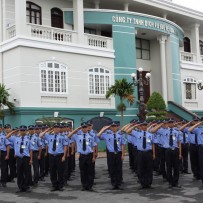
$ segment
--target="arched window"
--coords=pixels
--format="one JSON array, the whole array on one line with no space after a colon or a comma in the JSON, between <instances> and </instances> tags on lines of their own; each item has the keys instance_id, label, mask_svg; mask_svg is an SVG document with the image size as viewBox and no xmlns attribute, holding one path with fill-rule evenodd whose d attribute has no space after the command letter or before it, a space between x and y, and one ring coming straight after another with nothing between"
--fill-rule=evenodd
<instances>
[{"instance_id":1,"label":"arched window","mask_svg":"<svg viewBox=\"0 0 203 203\"><path fill-rule=\"evenodd\" d=\"M191 50L190 39L187 37L185 37L184 40L184 52L191 52Z\"/></svg>"},{"instance_id":2,"label":"arched window","mask_svg":"<svg viewBox=\"0 0 203 203\"><path fill-rule=\"evenodd\" d=\"M64 24L63 26L63 11L61 9L57 8L52 8L51 11L51 26L54 27L59 28L63 28Z\"/></svg>"},{"instance_id":3,"label":"arched window","mask_svg":"<svg viewBox=\"0 0 203 203\"><path fill-rule=\"evenodd\" d=\"M41 87L41 92L46 93L63 93L61 94L67 93L67 74L68 70L67 66L56 62L49 61L40 64L40 69Z\"/></svg>"},{"instance_id":4,"label":"arched window","mask_svg":"<svg viewBox=\"0 0 203 203\"><path fill-rule=\"evenodd\" d=\"M184 95L185 99L190 100L196 100L196 92L197 80L191 77L188 77L183 80L184 86Z\"/></svg>"},{"instance_id":5,"label":"arched window","mask_svg":"<svg viewBox=\"0 0 203 203\"><path fill-rule=\"evenodd\" d=\"M32 2L27 1L26 4L26 9L27 23L40 24L40 25L42 24L41 15L41 7L36 4Z\"/></svg>"},{"instance_id":6,"label":"arched window","mask_svg":"<svg viewBox=\"0 0 203 203\"><path fill-rule=\"evenodd\" d=\"M88 72L89 72L89 94L92 95L100 95L104 96L105 95L107 90L109 89L110 85L110 71L103 67L99 66L91 68L90 68Z\"/></svg>"}]
</instances>

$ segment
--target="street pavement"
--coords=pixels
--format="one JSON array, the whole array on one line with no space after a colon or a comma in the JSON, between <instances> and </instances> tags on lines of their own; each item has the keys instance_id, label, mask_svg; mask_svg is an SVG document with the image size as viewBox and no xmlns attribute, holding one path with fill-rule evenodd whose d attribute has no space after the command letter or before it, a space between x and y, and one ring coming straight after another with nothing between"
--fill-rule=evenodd
<instances>
[{"instance_id":1,"label":"street pavement","mask_svg":"<svg viewBox=\"0 0 203 203\"><path fill-rule=\"evenodd\" d=\"M134 175L129 169L128 162L128 158L126 155L123 167L123 175L124 179L123 190L111 190L112 188L108 176L107 169L106 158L99 158L96 163L96 176L94 188L94 192L82 191L81 190L80 178L78 165L78 161L76 161L76 170L73 177L72 175L72 180L68 182L68 186L65 187L63 192L55 191L57 192L50 192L51 186L49 177L46 177L46 182L39 182L38 187L32 189L31 193L15 193L18 189L16 183L8 183L6 188L0 188L0 203L60 203L75 203L79 202L98 203L132 203L130 202L137 203L153 202L160 203L175 203L177 202L182 203L199 202L203 202L203 187L201 181L194 181L192 178L192 174L186 175L180 175L180 183L182 186L181 190L176 188L172 189L168 189L168 184L162 180L162 176L154 176L153 185L153 189L139 190L139 184L137 183L137 179Z\"/></svg>"}]
</instances>

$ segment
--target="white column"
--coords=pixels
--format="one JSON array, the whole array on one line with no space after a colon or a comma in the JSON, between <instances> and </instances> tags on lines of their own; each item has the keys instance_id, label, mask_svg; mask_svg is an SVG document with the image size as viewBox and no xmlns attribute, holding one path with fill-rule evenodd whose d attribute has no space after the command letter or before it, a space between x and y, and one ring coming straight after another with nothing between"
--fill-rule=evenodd
<instances>
[{"instance_id":1,"label":"white column","mask_svg":"<svg viewBox=\"0 0 203 203\"><path fill-rule=\"evenodd\" d=\"M197 61L195 62L201 63L200 51L199 44L199 26L201 25L197 24L195 24L192 26L191 33L191 52L196 54L197 58Z\"/></svg>"},{"instance_id":2,"label":"white column","mask_svg":"<svg viewBox=\"0 0 203 203\"><path fill-rule=\"evenodd\" d=\"M27 31L26 33L26 0L15 0L15 19L16 31L16 35L26 35Z\"/></svg>"},{"instance_id":3,"label":"white column","mask_svg":"<svg viewBox=\"0 0 203 203\"><path fill-rule=\"evenodd\" d=\"M129 3L124 3L124 11L129 11Z\"/></svg>"},{"instance_id":4,"label":"white column","mask_svg":"<svg viewBox=\"0 0 203 203\"><path fill-rule=\"evenodd\" d=\"M83 0L73 0L73 10L74 26L74 30L77 32L78 36L78 43L83 44L84 42L84 17L83 4Z\"/></svg>"},{"instance_id":5,"label":"white column","mask_svg":"<svg viewBox=\"0 0 203 203\"><path fill-rule=\"evenodd\" d=\"M166 48L165 41L166 43L167 36L162 35L157 38L159 40L160 46L160 51L161 67L161 72L162 88L162 95L167 105L168 98L167 85L167 80L166 63Z\"/></svg>"},{"instance_id":6,"label":"white column","mask_svg":"<svg viewBox=\"0 0 203 203\"><path fill-rule=\"evenodd\" d=\"M6 22L6 0L2 0L2 41L6 40L6 27L7 29Z\"/></svg>"},{"instance_id":7,"label":"white column","mask_svg":"<svg viewBox=\"0 0 203 203\"><path fill-rule=\"evenodd\" d=\"M100 7L99 8L100 0L96 0L94 1L95 3L95 9L99 9Z\"/></svg>"},{"instance_id":8,"label":"white column","mask_svg":"<svg viewBox=\"0 0 203 203\"><path fill-rule=\"evenodd\" d=\"M3 11L2 0L0 0L0 44L3 40ZM0 83L4 82L2 81L3 75L2 77L3 71L3 63L2 52L0 52Z\"/></svg>"}]
</instances>

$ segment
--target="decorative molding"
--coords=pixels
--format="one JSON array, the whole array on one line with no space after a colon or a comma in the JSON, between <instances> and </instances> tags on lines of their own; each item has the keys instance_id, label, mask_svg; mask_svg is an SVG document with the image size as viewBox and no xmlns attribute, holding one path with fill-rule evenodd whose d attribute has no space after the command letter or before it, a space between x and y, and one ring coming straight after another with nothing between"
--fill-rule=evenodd
<instances>
[{"instance_id":1,"label":"decorative molding","mask_svg":"<svg viewBox=\"0 0 203 203\"><path fill-rule=\"evenodd\" d=\"M66 104L68 100L68 98L67 97L63 97L51 96L41 96L41 102L42 104L55 103L59 103L62 104L60 103Z\"/></svg>"},{"instance_id":2,"label":"decorative molding","mask_svg":"<svg viewBox=\"0 0 203 203\"><path fill-rule=\"evenodd\" d=\"M111 100L110 99L102 98L89 98L89 104L102 104L111 105Z\"/></svg>"}]
</instances>

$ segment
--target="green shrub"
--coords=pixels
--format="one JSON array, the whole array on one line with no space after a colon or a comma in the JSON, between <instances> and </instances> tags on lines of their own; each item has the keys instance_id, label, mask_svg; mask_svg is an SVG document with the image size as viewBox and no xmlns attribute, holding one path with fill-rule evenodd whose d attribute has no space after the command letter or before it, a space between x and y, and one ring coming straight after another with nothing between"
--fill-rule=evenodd
<instances>
[{"instance_id":1,"label":"green shrub","mask_svg":"<svg viewBox=\"0 0 203 203\"><path fill-rule=\"evenodd\" d=\"M166 109L166 105L164 100L162 96L157 92L153 92L149 99L147 103L147 110L152 111L156 110L157 111L164 111Z\"/></svg>"}]
</instances>

